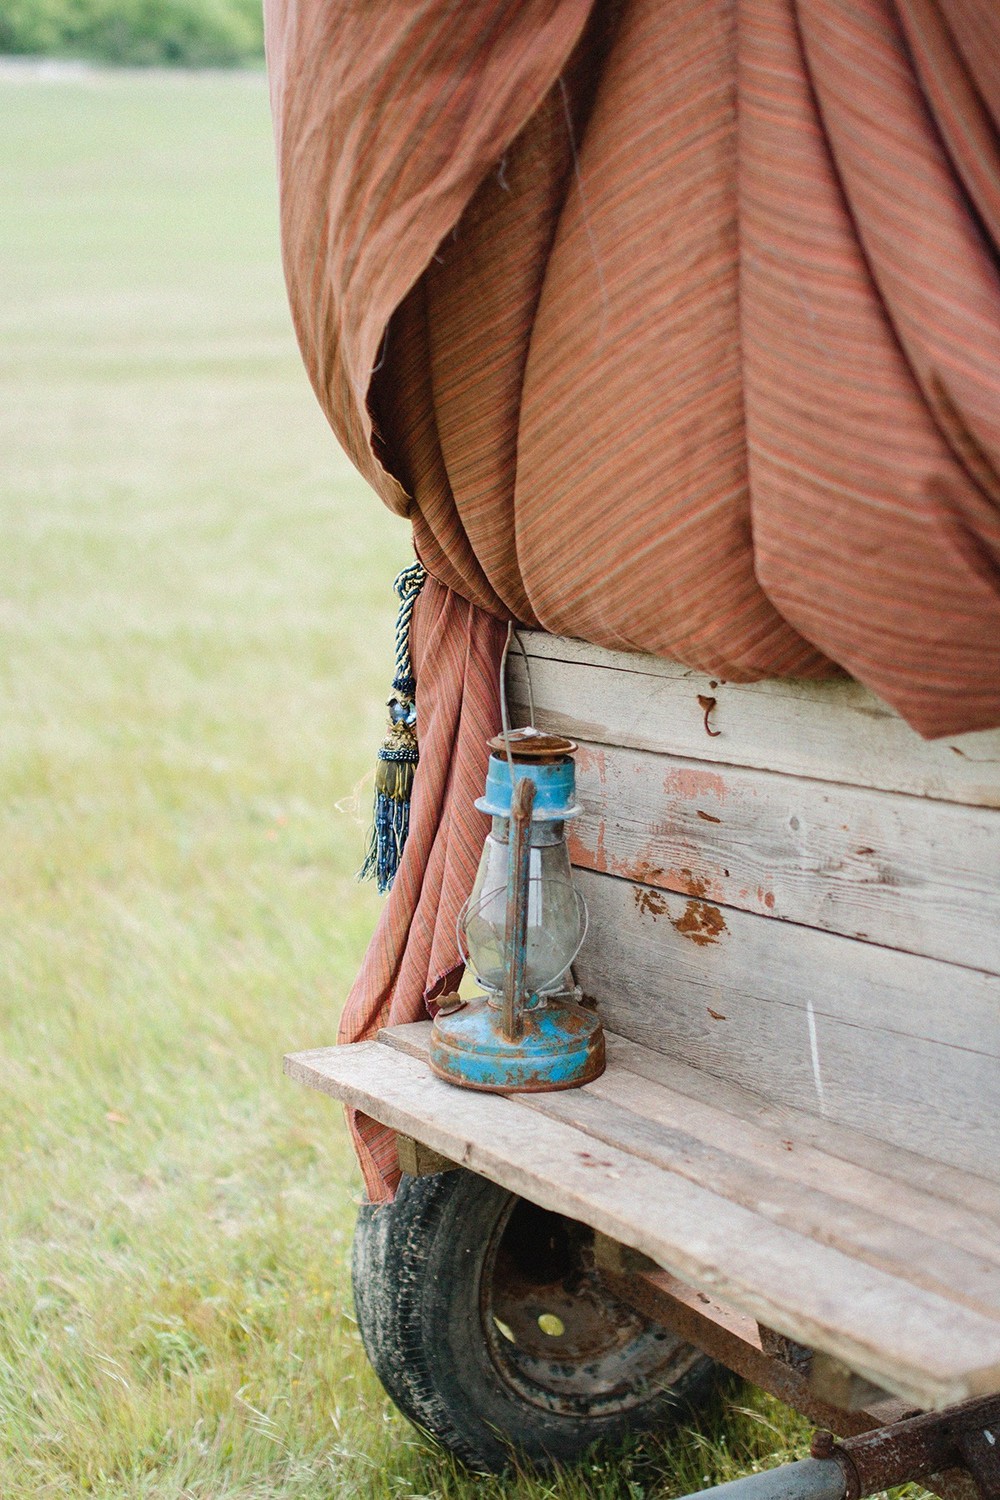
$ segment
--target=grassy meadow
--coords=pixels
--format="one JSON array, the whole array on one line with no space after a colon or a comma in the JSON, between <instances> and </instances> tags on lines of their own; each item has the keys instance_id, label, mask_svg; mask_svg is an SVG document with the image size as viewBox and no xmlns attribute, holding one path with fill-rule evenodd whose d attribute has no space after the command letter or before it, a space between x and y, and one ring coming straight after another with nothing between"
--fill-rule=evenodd
<instances>
[{"instance_id":1,"label":"grassy meadow","mask_svg":"<svg viewBox=\"0 0 1000 1500\"><path fill-rule=\"evenodd\" d=\"M281 1078L282 1052L326 1042L375 917L378 897L356 883L371 767L391 658L392 576L410 554L406 529L382 510L341 456L315 406L294 347L280 278L266 89L261 75L35 74L0 74L6 149L0 173L0 1133L0 1496L20 1497L373 1497L525 1497L573 1500L667 1496L800 1451L806 1428L763 1397L737 1389L701 1426L553 1478L467 1476L395 1415L365 1364L353 1320L347 1269L358 1176L338 1110Z\"/></svg>"}]
</instances>

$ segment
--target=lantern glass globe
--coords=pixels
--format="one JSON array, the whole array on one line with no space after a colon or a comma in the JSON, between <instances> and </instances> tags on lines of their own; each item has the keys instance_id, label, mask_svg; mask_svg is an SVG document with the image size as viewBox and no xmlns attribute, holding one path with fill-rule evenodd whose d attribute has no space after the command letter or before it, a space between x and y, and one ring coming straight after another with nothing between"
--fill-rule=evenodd
<instances>
[{"instance_id":1,"label":"lantern glass globe","mask_svg":"<svg viewBox=\"0 0 1000 1500\"><path fill-rule=\"evenodd\" d=\"M559 990L585 934L586 908L574 885L562 822L539 822L532 824L528 877L525 990L532 998ZM495 816L482 853L474 885L462 919L470 964L481 986L501 995L505 984L505 938L507 911L507 886L510 854L509 820Z\"/></svg>"}]
</instances>

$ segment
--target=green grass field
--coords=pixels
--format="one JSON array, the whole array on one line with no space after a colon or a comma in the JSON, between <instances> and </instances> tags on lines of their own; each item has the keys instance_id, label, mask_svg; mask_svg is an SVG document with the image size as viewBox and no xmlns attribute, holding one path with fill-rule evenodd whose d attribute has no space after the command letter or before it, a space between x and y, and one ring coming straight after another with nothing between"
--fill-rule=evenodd
<instances>
[{"instance_id":1,"label":"green grass field","mask_svg":"<svg viewBox=\"0 0 1000 1500\"><path fill-rule=\"evenodd\" d=\"M745 1392L664 1447L651 1443L550 1479L467 1477L394 1414L366 1366L353 1322L347 1266L358 1176L337 1109L282 1080L282 1052L332 1040L339 1006L375 918L378 898L355 882L371 766L391 658L392 576L409 555L407 529L384 512L340 455L314 403L294 347L280 278L266 89L259 75L101 75L0 78L6 141L0 191L0 625L0 1001L4 1042L0 1088L0 1496L229 1497L624 1497L663 1496L787 1456L806 1431L772 1402Z\"/></svg>"}]
</instances>

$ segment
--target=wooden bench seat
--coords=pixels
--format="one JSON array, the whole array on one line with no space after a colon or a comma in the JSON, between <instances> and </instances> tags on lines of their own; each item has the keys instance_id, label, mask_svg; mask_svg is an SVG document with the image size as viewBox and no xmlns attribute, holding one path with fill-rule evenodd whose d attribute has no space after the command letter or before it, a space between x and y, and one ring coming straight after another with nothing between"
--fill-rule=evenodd
<instances>
[{"instance_id":1,"label":"wooden bench seat","mask_svg":"<svg viewBox=\"0 0 1000 1500\"><path fill-rule=\"evenodd\" d=\"M852 1130L790 1110L617 1036L609 1036L609 1067L604 1077L577 1091L509 1097L469 1093L434 1078L426 1063L429 1022L385 1030L377 1041L296 1054L285 1061L290 1076L361 1109L389 1126L548 1208L566 1214L647 1255L682 1280L798 1341L835 1356L878 1385L925 1409L1000 1390L1000 1187L985 1178L921 1158Z\"/></svg>"}]
</instances>

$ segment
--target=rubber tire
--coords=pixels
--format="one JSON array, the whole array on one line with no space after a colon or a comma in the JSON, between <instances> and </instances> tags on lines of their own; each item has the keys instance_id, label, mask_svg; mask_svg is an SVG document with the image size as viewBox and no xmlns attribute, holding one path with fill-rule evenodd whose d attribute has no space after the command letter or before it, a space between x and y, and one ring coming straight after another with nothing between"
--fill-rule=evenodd
<instances>
[{"instance_id":1,"label":"rubber tire","mask_svg":"<svg viewBox=\"0 0 1000 1500\"><path fill-rule=\"evenodd\" d=\"M528 1398L503 1373L483 1326L483 1276L489 1247L521 1200L490 1181L463 1169L419 1178L404 1177L392 1205L362 1205L353 1239L352 1276L358 1324L366 1353L387 1394L406 1417L474 1469L501 1473L515 1456L539 1466L576 1461L598 1440L618 1440L628 1432L656 1430L711 1393L719 1366L702 1354L670 1389L643 1387L627 1410L601 1411L576 1397L573 1412L550 1410Z\"/></svg>"}]
</instances>

